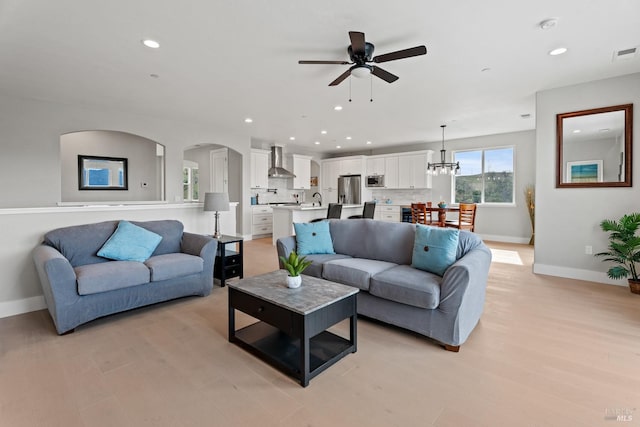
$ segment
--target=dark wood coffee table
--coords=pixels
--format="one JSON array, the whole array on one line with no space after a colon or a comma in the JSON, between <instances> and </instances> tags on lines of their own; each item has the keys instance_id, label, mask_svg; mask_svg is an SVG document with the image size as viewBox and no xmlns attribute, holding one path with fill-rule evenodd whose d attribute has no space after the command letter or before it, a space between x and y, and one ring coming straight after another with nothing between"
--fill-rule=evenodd
<instances>
[{"instance_id":1,"label":"dark wood coffee table","mask_svg":"<svg viewBox=\"0 0 640 427\"><path fill-rule=\"evenodd\" d=\"M303 275L302 285L296 289L288 289L285 284L286 270L280 270L262 275L242 279L237 282L228 284L229 330L229 341L236 344L285 373L299 380L301 385L306 387L311 379L348 354L357 352L357 328L356 297L359 289L321 279ZM235 310L242 311L260 321L238 330L235 329ZM350 337L345 338L328 331L328 328L347 318L350 318Z\"/></svg>"}]
</instances>

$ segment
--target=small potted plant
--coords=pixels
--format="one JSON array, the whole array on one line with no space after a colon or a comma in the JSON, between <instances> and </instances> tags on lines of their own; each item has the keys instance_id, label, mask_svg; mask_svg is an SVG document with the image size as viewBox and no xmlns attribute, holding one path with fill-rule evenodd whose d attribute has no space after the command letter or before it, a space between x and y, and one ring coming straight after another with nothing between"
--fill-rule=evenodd
<instances>
[{"instance_id":1,"label":"small potted plant","mask_svg":"<svg viewBox=\"0 0 640 427\"><path fill-rule=\"evenodd\" d=\"M599 224L602 230L609 233L609 242L608 251L595 254L595 256L605 257L603 261L610 261L616 263L617 265L609 269L607 273L609 278L618 279L629 277L628 281L631 293L640 294L640 282L637 269L636 264L640 262L640 236L635 235L640 226L640 213L633 213L622 216L619 221L611 220L604 220Z\"/></svg>"},{"instance_id":2,"label":"small potted plant","mask_svg":"<svg viewBox=\"0 0 640 427\"><path fill-rule=\"evenodd\" d=\"M292 251L287 259L281 256L279 258L285 268L289 273L287 280L287 286L290 288L299 288L302 279L300 275L312 262L306 260L306 256L299 257L295 251Z\"/></svg>"}]
</instances>

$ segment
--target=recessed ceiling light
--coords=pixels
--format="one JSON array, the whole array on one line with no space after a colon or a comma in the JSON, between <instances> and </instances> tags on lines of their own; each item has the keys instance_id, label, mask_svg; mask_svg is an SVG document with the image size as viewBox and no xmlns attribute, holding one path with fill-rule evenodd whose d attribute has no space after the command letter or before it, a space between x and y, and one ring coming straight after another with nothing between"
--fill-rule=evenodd
<instances>
[{"instance_id":1,"label":"recessed ceiling light","mask_svg":"<svg viewBox=\"0 0 640 427\"><path fill-rule=\"evenodd\" d=\"M294 138L296 137L292 136L288 138L290 139L289 140L293 141L296 139Z\"/></svg>"},{"instance_id":2,"label":"recessed ceiling light","mask_svg":"<svg viewBox=\"0 0 640 427\"><path fill-rule=\"evenodd\" d=\"M336 148L339 149L342 147L339 145L337 145Z\"/></svg>"},{"instance_id":3,"label":"recessed ceiling light","mask_svg":"<svg viewBox=\"0 0 640 427\"><path fill-rule=\"evenodd\" d=\"M577 129L573 130L573 133L579 133L582 131L580 129Z\"/></svg>"},{"instance_id":4,"label":"recessed ceiling light","mask_svg":"<svg viewBox=\"0 0 640 427\"><path fill-rule=\"evenodd\" d=\"M251 123L254 121L250 118L246 118L244 119L245 123Z\"/></svg>"},{"instance_id":5,"label":"recessed ceiling light","mask_svg":"<svg viewBox=\"0 0 640 427\"><path fill-rule=\"evenodd\" d=\"M141 41L145 46L150 48L155 49L159 48L160 46L159 42L156 41L151 39L145 39Z\"/></svg>"},{"instance_id":6,"label":"recessed ceiling light","mask_svg":"<svg viewBox=\"0 0 640 427\"><path fill-rule=\"evenodd\" d=\"M342 110L343 107L339 105L336 105L334 108L334 110L338 111Z\"/></svg>"},{"instance_id":7,"label":"recessed ceiling light","mask_svg":"<svg viewBox=\"0 0 640 427\"><path fill-rule=\"evenodd\" d=\"M353 139L352 138L351 136L348 136L344 139L349 140Z\"/></svg>"},{"instance_id":8,"label":"recessed ceiling light","mask_svg":"<svg viewBox=\"0 0 640 427\"><path fill-rule=\"evenodd\" d=\"M563 47L559 47L559 48L554 49L549 52L549 55L554 56L560 55L565 53L567 52L567 48Z\"/></svg>"},{"instance_id":9,"label":"recessed ceiling light","mask_svg":"<svg viewBox=\"0 0 640 427\"><path fill-rule=\"evenodd\" d=\"M315 141L314 144L316 145L320 145L320 142L319 141Z\"/></svg>"},{"instance_id":10,"label":"recessed ceiling light","mask_svg":"<svg viewBox=\"0 0 640 427\"><path fill-rule=\"evenodd\" d=\"M539 27L544 30L550 29L555 27L558 23L558 19L556 18L550 18L544 20L539 23Z\"/></svg>"},{"instance_id":11,"label":"recessed ceiling light","mask_svg":"<svg viewBox=\"0 0 640 427\"><path fill-rule=\"evenodd\" d=\"M368 145L371 145L372 143L372 141L366 141L367 146Z\"/></svg>"},{"instance_id":12,"label":"recessed ceiling light","mask_svg":"<svg viewBox=\"0 0 640 427\"><path fill-rule=\"evenodd\" d=\"M611 130L608 128L603 128L598 130L600 131L598 132L607 132Z\"/></svg>"},{"instance_id":13,"label":"recessed ceiling light","mask_svg":"<svg viewBox=\"0 0 640 427\"><path fill-rule=\"evenodd\" d=\"M321 130L321 134L324 134L322 135L327 134L327 131L325 130Z\"/></svg>"},{"instance_id":14,"label":"recessed ceiling light","mask_svg":"<svg viewBox=\"0 0 640 427\"><path fill-rule=\"evenodd\" d=\"M492 69L488 67L484 67L486 68L481 69L481 72L487 72L491 70Z\"/></svg>"}]
</instances>

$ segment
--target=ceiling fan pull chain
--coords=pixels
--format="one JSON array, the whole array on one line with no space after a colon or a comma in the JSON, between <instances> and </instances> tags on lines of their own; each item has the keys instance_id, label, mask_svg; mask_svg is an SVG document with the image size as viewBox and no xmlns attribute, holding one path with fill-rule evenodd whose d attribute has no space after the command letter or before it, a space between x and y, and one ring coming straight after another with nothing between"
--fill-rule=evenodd
<instances>
[{"instance_id":1,"label":"ceiling fan pull chain","mask_svg":"<svg viewBox=\"0 0 640 427\"><path fill-rule=\"evenodd\" d=\"M349 77L349 102L352 102L352 89L351 84L352 86L352 79L350 75Z\"/></svg>"},{"instance_id":2,"label":"ceiling fan pull chain","mask_svg":"<svg viewBox=\"0 0 640 427\"><path fill-rule=\"evenodd\" d=\"M373 79L371 74L370 77L370 102L373 102Z\"/></svg>"}]
</instances>

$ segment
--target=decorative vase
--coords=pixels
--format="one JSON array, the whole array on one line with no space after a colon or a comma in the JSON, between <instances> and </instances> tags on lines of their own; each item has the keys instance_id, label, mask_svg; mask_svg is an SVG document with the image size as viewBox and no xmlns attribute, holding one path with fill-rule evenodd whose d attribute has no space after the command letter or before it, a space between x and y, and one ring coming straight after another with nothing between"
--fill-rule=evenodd
<instances>
[{"instance_id":1,"label":"decorative vase","mask_svg":"<svg viewBox=\"0 0 640 427\"><path fill-rule=\"evenodd\" d=\"M290 288L297 288L301 285L302 279L303 278L299 275L297 276L287 276L286 279L287 287Z\"/></svg>"},{"instance_id":2,"label":"decorative vase","mask_svg":"<svg viewBox=\"0 0 640 427\"><path fill-rule=\"evenodd\" d=\"M438 207L443 209L447 207L447 204L438 204Z\"/></svg>"},{"instance_id":3,"label":"decorative vase","mask_svg":"<svg viewBox=\"0 0 640 427\"><path fill-rule=\"evenodd\" d=\"M630 287L630 292L636 294L640 294L640 280L638 280L628 279L629 289Z\"/></svg>"}]
</instances>

